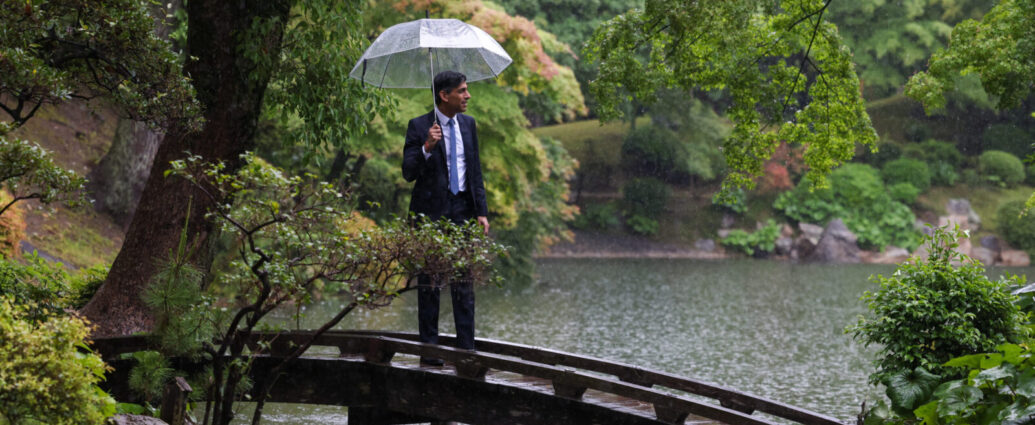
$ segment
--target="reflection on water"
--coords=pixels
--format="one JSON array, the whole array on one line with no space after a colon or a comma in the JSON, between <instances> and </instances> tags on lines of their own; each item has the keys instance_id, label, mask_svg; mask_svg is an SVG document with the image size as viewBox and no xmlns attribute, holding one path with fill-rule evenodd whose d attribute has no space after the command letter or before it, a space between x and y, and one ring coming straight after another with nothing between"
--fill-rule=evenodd
<instances>
[{"instance_id":1,"label":"reflection on water","mask_svg":"<svg viewBox=\"0 0 1035 425\"><path fill-rule=\"evenodd\" d=\"M863 400L879 394L865 383L874 349L865 349L842 331L866 310L859 299L863 292L877 287L867 279L871 274L891 274L893 266L857 265L806 265L754 260L714 262L691 260L628 259L624 260L542 260L538 264L539 281L530 285L480 288L477 293L477 336L551 348L618 361L708 381L848 420L856 415ZM416 331L416 293L408 293L386 309L354 312L340 328ZM340 303L325 301L310 307L301 321L301 327L317 327L319 317L329 317ZM275 423L345 423L329 417L314 421L284 422L297 408L282 406ZM453 333L449 300L442 303L441 332Z\"/></svg>"}]
</instances>

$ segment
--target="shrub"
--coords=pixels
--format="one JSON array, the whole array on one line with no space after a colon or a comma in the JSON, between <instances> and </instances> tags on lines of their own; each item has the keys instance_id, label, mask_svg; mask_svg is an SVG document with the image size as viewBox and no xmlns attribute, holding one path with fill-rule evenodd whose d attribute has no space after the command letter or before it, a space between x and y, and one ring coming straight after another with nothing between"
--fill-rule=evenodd
<instances>
[{"instance_id":1,"label":"shrub","mask_svg":"<svg viewBox=\"0 0 1035 425\"><path fill-rule=\"evenodd\" d=\"M573 224L576 228L583 229L596 229L603 230L617 228L621 223L618 210L614 203L609 202L601 204L587 204L580 215L576 217Z\"/></svg>"},{"instance_id":2,"label":"shrub","mask_svg":"<svg viewBox=\"0 0 1035 425\"><path fill-rule=\"evenodd\" d=\"M631 174L638 175L656 176L667 179L674 177L685 171L683 167L687 159L687 153L675 133L667 129L656 126L641 126L630 132L624 141L622 147L622 159L623 165Z\"/></svg>"},{"instance_id":3,"label":"shrub","mask_svg":"<svg viewBox=\"0 0 1035 425\"><path fill-rule=\"evenodd\" d=\"M964 169L961 175L963 182L972 187L976 187L982 185L984 182L981 177L976 170L972 169Z\"/></svg>"},{"instance_id":4,"label":"shrub","mask_svg":"<svg viewBox=\"0 0 1035 425\"><path fill-rule=\"evenodd\" d=\"M1026 214L1022 215L1025 210L1025 202L1019 200L1006 203L1000 206L997 211L997 216L999 231L1008 244L1019 249L1030 251L1035 251L1035 212L1030 211Z\"/></svg>"},{"instance_id":5,"label":"shrub","mask_svg":"<svg viewBox=\"0 0 1035 425\"><path fill-rule=\"evenodd\" d=\"M888 187L888 192L893 200L909 205L914 204L921 190L907 182L903 182L894 184Z\"/></svg>"},{"instance_id":6,"label":"shrub","mask_svg":"<svg viewBox=\"0 0 1035 425\"><path fill-rule=\"evenodd\" d=\"M880 345L875 364L877 370L870 375L871 384L884 383L890 390L897 385L894 380L909 376L928 374L938 375L952 372L942 364L955 357L994 350L998 344L1018 340L1026 335L1024 318L1015 302L1017 298L1008 291L1008 286L1022 283L1018 277L1001 278L995 281L989 280L979 262L957 252L960 231L935 228L933 234L924 240L930 252L925 260L918 259L904 263L889 277L879 275L874 279L881 285L877 293L866 292L862 299L867 303L870 313L869 317L861 317L856 324L846 330L866 345Z\"/></svg>"},{"instance_id":7,"label":"shrub","mask_svg":"<svg viewBox=\"0 0 1035 425\"><path fill-rule=\"evenodd\" d=\"M32 320L32 303L22 306L12 304L9 298L0 295L0 381L4 389L0 393L0 423L22 424L99 425L116 412L115 401L96 385L104 376L107 367L98 355L79 352L79 347L84 347L84 340L90 332L86 323L77 317L57 316L38 322Z\"/></svg>"},{"instance_id":8,"label":"shrub","mask_svg":"<svg viewBox=\"0 0 1035 425\"><path fill-rule=\"evenodd\" d=\"M944 142L931 139L917 145L919 153L916 158L923 160L929 164L941 162L947 163L954 167L958 167L963 160L963 156L957 148L955 144L948 142Z\"/></svg>"},{"instance_id":9,"label":"shrub","mask_svg":"<svg viewBox=\"0 0 1035 425\"><path fill-rule=\"evenodd\" d=\"M1032 144L1034 141L1032 135L1023 129L1015 125L1009 124L994 124L989 126L982 135L983 145L986 151L991 150L1005 151L1019 157L1025 157L1032 152Z\"/></svg>"},{"instance_id":10,"label":"shrub","mask_svg":"<svg viewBox=\"0 0 1035 425\"><path fill-rule=\"evenodd\" d=\"M920 160L909 158L899 158L885 164L882 170L882 177L887 184L892 185L899 183L909 183L918 189L922 192L930 188L931 178L927 164Z\"/></svg>"},{"instance_id":11,"label":"shrub","mask_svg":"<svg viewBox=\"0 0 1035 425\"><path fill-rule=\"evenodd\" d=\"M947 162L936 162L928 164L931 176L931 182L933 185L944 186L954 186L960 177L956 170L956 168Z\"/></svg>"},{"instance_id":12,"label":"shrub","mask_svg":"<svg viewBox=\"0 0 1035 425\"><path fill-rule=\"evenodd\" d=\"M755 255L756 252L767 253L771 253L775 247L775 241L780 237L780 226L774 221L770 219L765 225L755 231L750 233L740 229L735 229L730 231L729 235L721 240L721 244L726 247L750 255Z\"/></svg>"},{"instance_id":13,"label":"shrub","mask_svg":"<svg viewBox=\"0 0 1035 425\"><path fill-rule=\"evenodd\" d=\"M656 220L642 216L637 214L630 217L627 221L627 223L634 232L643 235L652 235L656 234L659 228L659 224Z\"/></svg>"},{"instance_id":14,"label":"shrub","mask_svg":"<svg viewBox=\"0 0 1035 425\"><path fill-rule=\"evenodd\" d=\"M1035 164L1026 166L1026 175L1025 182L1026 184L1035 186Z\"/></svg>"},{"instance_id":15,"label":"shrub","mask_svg":"<svg viewBox=\"0 0 1035 425\"><path fill-rule=\"evenodd\" d=\"M19 252L19 243L24 237L25 223L23 210L15 205L0 215L0 258L7 258L16 257ZM0 190L0 205L5 205L13 199L6 191Z\"/></svg>"},{"instance_id":16,"label":"shrub","mask_svg":"<svg viewBox=\"0 0 1035 425\"><path fill-rule=\"evenodd\" d=\"M877 152L872 152L868 150L864 150L860 158L864 162L876 167L881 167L888 162L903 156L903 148L897 143L889 141L882 141L876 144Z\"/></svg>"},{"instance_id":17,"label":"shrub","mask_svg":"<svg viewBox=\"0 0 1035 425\"><path fill-rule=\"evenodd\" d=\"M909 207L893 199L888 193L876 169L866 164L849 163L833 171L829 176L830 187L810 191L810 182L804 179L794 190L782 193L772 206L794 221L824 224L835 218L841 218L849 229L858 236L860 245L870 248L880 248L890 244L910 249L917 245L918 232L913 228L915 217Z\"/></svg>"},{"instance_id":18,"label":"shrub","mask_svg":"<svg viewBox=\"0 0 1035 425\"><path fill-rule=\"evenodd\" d=\"M100 268L85 269L74 274L69 274L60 263L51 263L34 253L26 255L22 261L0 259L0 296L8 297L15 304L32 306L27 312L27 320L34 322L42 321L50 317L63 315L63 310L67 308L75 309L83 306L103 280L107 270Z\"/></svg>"},{"instance_id":19,"label":"shrub","mask_svg":"<svg viewBox=\"0 0 1035 425\"><path fill-rule=\"evenodd\" d=\"M1010 153L1002 151L990 150L981 154L979 158L979 172L985 180L999 186L1011 187L1023 181L1025 177L1025 172L1023 164L1018 157Z\"/></svg>"},{"instance_id":20,"label":"shrub","mask_svg":"<svg viewBox=\"0 0 1035 425\"><path fill-rule=\"evenodd\" d=\"M628 182L623 189L624 195L623 201L626 214L630 217L638 215L655 220L661 216L670 196L670 189L665 183L657 179L651 178L638 178Z\"/></svg>"}]
</instances>

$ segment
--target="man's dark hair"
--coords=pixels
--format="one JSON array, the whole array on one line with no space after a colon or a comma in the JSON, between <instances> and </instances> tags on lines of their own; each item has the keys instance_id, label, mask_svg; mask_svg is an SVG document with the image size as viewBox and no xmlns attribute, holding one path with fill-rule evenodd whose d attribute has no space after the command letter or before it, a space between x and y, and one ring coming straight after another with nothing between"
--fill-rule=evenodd
<instances>
[{"instance_id":1,"label":"man's dark hair","mask_svg":"<svg viewBox=\"0 0 1035 425\"><path fill-rule=\"evenodd\" d=\"M434 77L433 84L433 88L436 105L440 104L442 100L439 94L442 90L449 92L455 89L462 83L466 81L466 77L464 74L454 71L447 70L439 73Z\"/></svg>"}]
</instances>

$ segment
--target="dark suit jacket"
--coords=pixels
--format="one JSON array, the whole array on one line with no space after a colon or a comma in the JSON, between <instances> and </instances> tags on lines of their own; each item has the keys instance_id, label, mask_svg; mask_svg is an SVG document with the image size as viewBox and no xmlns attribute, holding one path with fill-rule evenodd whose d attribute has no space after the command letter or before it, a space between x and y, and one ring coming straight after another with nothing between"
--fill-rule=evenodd
<instances>
[{"instance_id":1,"label":"dark suit jacket","mask_svg":"<svg viewBox=\"0 0 1035 425\"><path fill-rule=\"evenodd\" d=\"M405 181L416 181L411 195L410 212L417 214L423 214L436 221L448 212L449 179L444 145L445 138L439 141L432 150L430 157L425 159L422 148L428 132L434 121L434 109L430 113L416 117L409 121L405 142L402 170ZM471 198L476 216L487 216L488 212L480 160L475 120L471 117L463 114L458 114L454 117L458 120L464 147L464 155L466 163L466 177L467 193Z\"/></svg>"}]
</instances>

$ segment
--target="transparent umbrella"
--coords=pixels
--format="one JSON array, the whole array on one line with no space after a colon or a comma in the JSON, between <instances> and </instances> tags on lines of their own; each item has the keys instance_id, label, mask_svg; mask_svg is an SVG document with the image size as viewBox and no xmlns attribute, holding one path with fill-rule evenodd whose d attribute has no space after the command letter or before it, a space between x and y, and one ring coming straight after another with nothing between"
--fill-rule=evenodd
<instances>
[{"instance_id":1,"label":"transparent umbrella","mask_svg":"<svg viewBox=\"0 0 1035 425\"><path fill-rule=\"evenodd\" d=\"M369 84L385 88L431 88L435 71L452 70L465 74L469 82L495 77L513 61L500 45L483 30L455 19L420 19L395 25L384 31L363 54L350 73L350 77L359 79Z\"/></svg>"}]
</instances>

